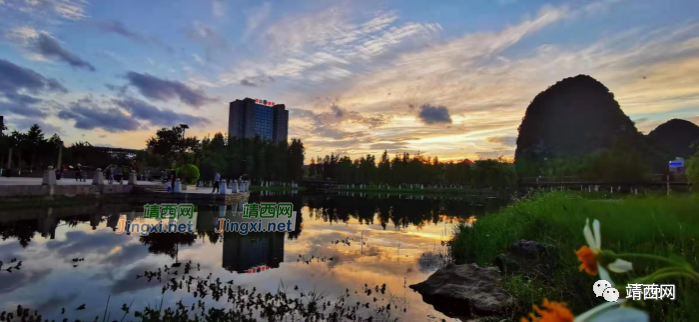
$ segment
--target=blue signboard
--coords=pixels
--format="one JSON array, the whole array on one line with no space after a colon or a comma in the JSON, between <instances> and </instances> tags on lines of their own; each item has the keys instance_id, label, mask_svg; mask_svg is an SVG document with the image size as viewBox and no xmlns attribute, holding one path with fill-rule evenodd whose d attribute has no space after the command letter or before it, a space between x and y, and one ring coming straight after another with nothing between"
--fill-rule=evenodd
<instances>
[{"instance_id":1,"label":"blue signboard","mask_svg":"<svg viewBox=\"0 0 699 322\"><path fill-rule=\"evenodd\" d=\"M681 162L672 162L672 161L668 164L672 167L682 167L684 166L683 162L679 161Z\"/></svg>"}]
</instances>

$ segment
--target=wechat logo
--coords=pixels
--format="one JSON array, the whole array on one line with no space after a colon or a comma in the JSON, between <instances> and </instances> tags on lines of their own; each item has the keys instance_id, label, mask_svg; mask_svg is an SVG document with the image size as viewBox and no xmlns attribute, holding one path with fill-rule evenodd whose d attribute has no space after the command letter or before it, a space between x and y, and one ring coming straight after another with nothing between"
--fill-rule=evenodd
<instances>
[{"instance_id":1,"label":"wechat logo","mask_svg":"<svg viewBox=\"0 0 699 322\"><path fill-rule=\"evenodd\" d=\"M619 294L618 290L612 287L611 283L605 280L599 280L593 284L593 291L597 297L601 296L606 300L610 302L615 302L619 299Z\"/></svg>"}]
</instances>

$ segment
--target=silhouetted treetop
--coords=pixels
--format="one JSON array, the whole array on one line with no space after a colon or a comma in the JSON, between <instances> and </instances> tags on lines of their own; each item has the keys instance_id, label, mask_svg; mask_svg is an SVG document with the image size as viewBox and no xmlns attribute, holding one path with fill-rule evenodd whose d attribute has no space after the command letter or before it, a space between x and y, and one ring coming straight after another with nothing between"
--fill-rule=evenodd
<instances>
[{"instance_id":1,"label":"silhouetted treetop","mask_svg":"<svg viewBox=\"0 0 699 322\"><path fill-rule=\"evenodd\" d=\"M665 150L673 157L679 157L688 158L699 149L699 126L689 121L678 119L672 119L660 125L650 132L648 136L656 145L660 146Z\"/></svg>"}]
</instances>

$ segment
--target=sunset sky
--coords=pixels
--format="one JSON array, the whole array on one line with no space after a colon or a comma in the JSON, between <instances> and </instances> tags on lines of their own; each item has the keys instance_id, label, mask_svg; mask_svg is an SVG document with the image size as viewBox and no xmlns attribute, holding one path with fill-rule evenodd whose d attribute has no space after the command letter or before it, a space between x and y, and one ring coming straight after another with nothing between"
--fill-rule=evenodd
<instances>
[{"instance_id":1,"label":"sunset sky","mask_svg":"<svg viewBox=\"0 0 699 322\"><path fill-rule=\"evenodd\" d=\"M699 124L699 1L656 1L608 0L588 1L488 0L256 1L218 0L179 1L35 0L0 0L0 113L10 129L25 130L36 122L50 135L56 132L68 143L87 140L94 145L141 148L157 128L188 123L187 136L227 132L228 102L242 97L259 98L285 104L290 111L289 137L303 139L307 158L334 152L357 157L364 154L407 152L452 159L513 156L518 127L528 104L535 95L563 78L587 73L610 88L624 111L644 134L670 118L683 118Z\"/></svg>"}]
</instances>

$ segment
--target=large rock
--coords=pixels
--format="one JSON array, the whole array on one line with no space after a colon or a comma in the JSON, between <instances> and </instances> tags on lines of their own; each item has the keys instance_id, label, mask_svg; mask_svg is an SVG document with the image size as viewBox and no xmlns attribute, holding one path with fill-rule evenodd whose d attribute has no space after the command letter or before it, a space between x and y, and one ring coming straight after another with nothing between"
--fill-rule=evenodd
<instances>
[{"instance_id":1,"label":"large rock","mask_svg":"<svg viewBox=\"0 0 699 322\"><path fill-rule=\"evenodd\" d=\"M475 264L467 264L461 265L449 264L431 275L426 281L409 286L424 296L423 300L432 305L439 311L451 317L459 317L477 315L493 315L514 303L512 297L496 284L501 275L498 269L494 267L483 268Z\"/></svg>"},{"instance_id":2,"label":"large rock","mask_svg":"<svg viewBox=\"0 0 699 322\"><path fill-rule=\"evenodd\" d=\"M535 241L521 240L510 245L508 249L509 253L498 255L494 260L494 264L504 273L518 273L539 275L548 279L552 274L555 261L555 250L553 246L540 243Z\"/></svg>"}]
</instances>

